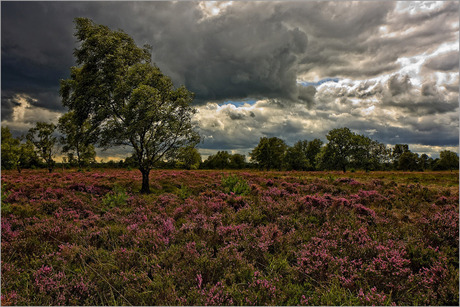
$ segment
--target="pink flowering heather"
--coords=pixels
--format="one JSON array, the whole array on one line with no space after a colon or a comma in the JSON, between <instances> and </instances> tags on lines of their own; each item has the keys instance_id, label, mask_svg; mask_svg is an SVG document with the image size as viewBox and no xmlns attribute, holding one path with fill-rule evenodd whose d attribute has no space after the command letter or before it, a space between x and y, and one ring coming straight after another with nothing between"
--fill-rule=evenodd
<instances>
[{"instance_id":1,"label":"pink flowering heather","mask_svg":"<svg viewBox=\"0 0 460 307\"><path fill-rule=\"evenodd\" d=\"M21 174L11 171L2 172L3 197L1 227L1 300L4 305L238 305L459 305L458 260L459 237L458 224L458 172L371 172L367 173L317 172L199 171L155 170L151 172L151 195L139 194L142 179L138 171L111 169L82 172L71 170L59 171L49 174L40 170L24 170ZM223 178L234 178L244 190L231 189Z\"/></svg>"}]
</instances>

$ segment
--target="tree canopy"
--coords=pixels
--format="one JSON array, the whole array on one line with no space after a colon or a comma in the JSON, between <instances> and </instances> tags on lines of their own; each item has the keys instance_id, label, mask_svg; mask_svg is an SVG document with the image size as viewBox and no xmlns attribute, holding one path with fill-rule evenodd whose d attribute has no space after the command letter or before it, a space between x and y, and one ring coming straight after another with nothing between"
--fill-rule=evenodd
<instances>
[{"instance_id":1,"label":"tree canopy","mask_svg":"<svg viewBox=\"0 0 460 307\"><path fill-rule=\"evenodd\" d=\"M119 145L128 145L132 147L143 178L141 192L149 192L149 171L162 159L167 159L174 156L178 149L199 142L199 135L194 131L191 119L196 110L190 106L194 95L184 87L175 88L170 78L166 76L151 61L149 46L138 47L130 36L121 31L113 31L102 25L98 25L86 18L76 18L76 36L81 46L74 51L78 67L72 67L70 79L62 80L60 92L64 105L74 112L78 123L82 124L87 121L90 125L89 133L95 136L102 147L106 148Z\"/></svg>"},{"instance_id":2,"label":"tree canopy","mask_svg":"<svg viewBox=\"0 0 460 307\"><path fill-rule=\"evenodd\" d=\"M251 151L250 156L253 161L262 169L280 169L282 168L286 150L287 146L283 140L279 138L275 137L268 138L264 137L260 139L259 144Z\"/></svg>"}]
</instances>

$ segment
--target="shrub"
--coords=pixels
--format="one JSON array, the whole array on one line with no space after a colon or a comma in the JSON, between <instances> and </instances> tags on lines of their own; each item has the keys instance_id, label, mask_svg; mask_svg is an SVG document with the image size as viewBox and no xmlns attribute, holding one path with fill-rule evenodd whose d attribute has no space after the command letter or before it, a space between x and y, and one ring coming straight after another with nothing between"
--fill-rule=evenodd
<instances>
[{"instance_id":1,"label":"shrub","mask_svg":"<svg viewBox=\"0 0 460 307\"><path fill-rule=\"evenodd\" d=\"M237 195L248 195L250 192L250 187L246 180L242 178L235 175L230 175L226 177L222 175L221 182L221 183L226 193L233 193Z\"/></svg>"}]
</instances>

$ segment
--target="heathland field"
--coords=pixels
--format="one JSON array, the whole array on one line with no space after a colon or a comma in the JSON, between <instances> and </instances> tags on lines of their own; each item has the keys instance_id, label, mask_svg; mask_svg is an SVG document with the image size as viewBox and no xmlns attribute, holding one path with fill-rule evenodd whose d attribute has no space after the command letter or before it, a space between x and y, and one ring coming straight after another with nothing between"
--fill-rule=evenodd
<instances>
[{"instance_id":1,"label":"heathland field","mask_svg":"<svg viewBox=\"0 0 460 307\"><path fill-rule=\"evenodd\" d=\"M393 305L459 305L459 172L328 172L186 171L159 170L150 172L151 194L140 194L141 172L133 170L58 171L49 174L43 170L23 170L21 174L14 171L2 171L1 241L1 305Z\"/></svg>"}]
</instances>

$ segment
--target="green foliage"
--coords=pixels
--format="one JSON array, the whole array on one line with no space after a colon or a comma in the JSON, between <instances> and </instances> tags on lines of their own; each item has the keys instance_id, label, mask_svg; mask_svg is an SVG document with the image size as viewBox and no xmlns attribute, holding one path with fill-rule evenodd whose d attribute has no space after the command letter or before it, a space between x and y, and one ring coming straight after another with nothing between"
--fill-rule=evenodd
<instances>
[{"instance_id":1,"label":"green foliage","mask_svg":"<svg viewBox=\"0 0 460 307\"><path fill-rule=\"evenodd\" d=\"M283 140L279 138L275 137L270 138L264 137L260 139L259 144L251 151L250 156L252 161L256 162L260 169L264 169L268 170L273 169L277 169L281 170L282 167L287 146Z\"/></svg>"},{"instance_id":2,"label":"green foliage","mask_svg":"<svg viewBox=\"0 0 460 307\"><path fill-rule=\"evenodd\" d=\"M23 142L23 137L17 138L13 138L13 137L8 127L1 126L1 165L2 169L11 169L16 168L20 173L23 168L30 168L39 165L39 161L37 156L34 150L34 146L30 140L26 140Z\"/></svg>"},{"instance_id":3,"label":"green foliage","mask_svg":"<svg viewBox=\"0 0 460 307\"><path fill-rule=\"evenodd\" d=\"M229 165L231 169L242 169L246 167L246 162L245 155L239 154L234 154L230 156L230 165Z\"/></svg>"},{"instance_id":4,"label":"green foliage","mask_svg":"<svg viewBox=\"0 0 460 307\"><path fill-rule=\"evenodd\" d=\"M250 192L250 187L246 180L236 175L231 175L227 176L222 176L221 179L221 183L225 191L225 192L229 193L231 192L237 195L248 195Z\"/></svg>"},{"instance_id":5,"label":"green foliage","mask_svg":"<svg viewBox=\"0 0 460 307\"><path fill-rule=\"evenodd\" d=\"M208 169L241 169L246 167L245 156L240 154L231 154L226 151L218 151L215 155L211 155L202 163L201 168Z\"/></svg>"},{"instance_id":6,"label":"green foliage","mask_svg":"<svg viewBox=\"0 0 460 307\"><path fill-rule=\"evenodd\" d=\"M56 129L56 125L51 123L41 122L37 122L35 127L29 129L27 136L27 140L28 140L35 146L37 153L40 158L44 160L50 173L51 173L55 165L54 157L56 152L55 146L57 142L57 138L53 135Z\"/></svg>"},{"instance_id":7,"label":"green foliage","mask_svg":"<svg viewBox=\"0 0 460 307\"><path fill-rule=\"evenodd\" d=\"M308 170L312 168L312 166L307 156L308 141L299 141L295 143L292 147L288 147L284 159L285 163L288 170Z\"/></svg>"},{"instance_id":8,"label":"green foliage","mask_svg":"<svg viewBox=\"0 0 460 307\"><path fill-rule=\"evenodd\" d=\"M418 170L420 169L418 164L419 158L418 154L414 153L410 151L405 151L399 156L398 163L398 169L403 170L408 170L413 171Z\"/></svg>"},{"instance_id":9,"label":"green foliage","mask_svg":"<svg viewBox=\"0 0 460 307\"><path fill-rule=\"evenodd\" d=\"M458 155L454 152L446 150L444 150L440 152L440 159L438 162L439 169L446 170L451 170L458 169L459 167L459 159Z\"/></svg>"},{"instance_id":10,"label":"green foliage","mask_svg":"<svg viewBox=\"0 0 460 307\"><path fill-rule=\"evenodd\" d=\"M190 189L185 185L181 184L180 190L179 188L177 194L181 199L185 199L189 197L192 193Z\"/></svg>"},{"instance_id":11,"label":"green foliage","mask_svg":"<svg viewBox=\"0 0 460 307\"><path fill-rule=\"evenodd\" d=\"M319 139L315 138L315 139L309 142L308 142L306 150L306 156L309 162L309 163L313 170L317 169L316 156L320 153L323 142Z\"/></svg>"},{"instance_id":12,"label":"green foliage","mask_svg":"<svg viewBox=\"0 0 460 307\"><path fill-rule=\"evenodd\" d=\"M326 167L324 168L340 169L345 172L350 163L351 155L353 151L354 139L355 134L345 127L346 128L335 129L331 130L326 136L329 142L326 146L327 150L325 156L322 161L322 164Z\"/></svg>"},{"instance_id":13,"label":"green foliage","mask_svg":"<svg viewBox=\"0 0 460 307\"><path fill-rule=\"evenodd\" d=\"M229 168L231 155L226 151L219 151L214 155L210 155L203 163L203 168L214 169L225 169Z\"/></svg>"},{"instance_id":14,"label":"green foliage","mask_svg":"<svg viewBox=\"0 0 460 307\"><path fill-rule=\"evenodd\" d=\"M58 129L64 135L60 139L60 143L63 145L62 152L68 154L68 163L73 164L74 160L79 168L87 166L91 163L94 163L96 154L94 146L91 144L93 136L89 133L90 125L88 121L81 123L79 123L75 113L71 111L66 113L59 118Z\"/></svg>"},{"instance_id":15,"label":"green foliage","mask_svg":"<svg viewBox=\"0 0 460 307\"><path fill-rule=\"evenodd\" d=\"M129 197L125 190L121 187L117 185L115 185L112 192L107 193L102 199L103 209L103 211L106 211L112 208L116 207L120 207L126 204L127 200Z\"/></svg>"},{"instance_id":16,"label":"green foliage","mask_svg":"<svg viewBox=\"0 0 460 307\"><path fill-rule=\"evenodd\" d=\"M198 169L200 165L201 161L201 156L197 149L194 146L190 145L189 146L183 147L178 150L178 154L176 158L176 167L180 168L191 169Z\"/></svg>"}]
</instances>

